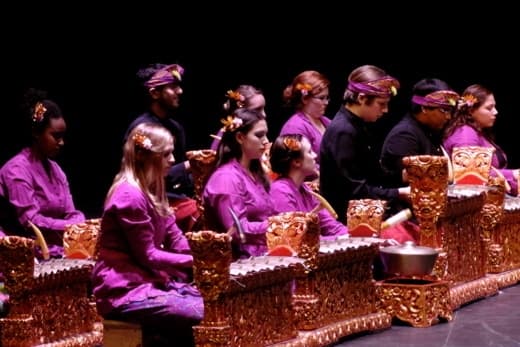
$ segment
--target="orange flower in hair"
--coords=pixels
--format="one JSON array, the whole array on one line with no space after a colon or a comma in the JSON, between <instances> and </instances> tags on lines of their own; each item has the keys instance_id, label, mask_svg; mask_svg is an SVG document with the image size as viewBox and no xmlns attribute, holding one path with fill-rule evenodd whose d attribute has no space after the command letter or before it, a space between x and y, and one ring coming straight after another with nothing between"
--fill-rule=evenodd
<instances>
[{"instance_id":1,"label":"orange flower in hair","mask_svg":"<svg viewBox=\"0 0 520 347\"><path fill-rule=\"evenodd\" d=\"M153 145L149 137L141 133L135 133L132 138L135 144L142 149L151 150Z\"/></svg>"},{"instance_id":2,"label":"orange flower in hair","mask_svg":"<svg viewBox=\"0 0 520 347\"><path fill-rule=\"evenodd\" d=\"M228 90L226 94L226 98L227 96L230 100L234 100L236 102L236 106L239 108L245 107L244 106L245 97L240 93L232 90Z\"/></svg>"},{"instance_id":3,"label":"orange flower in hair","mask_svg":"<svg viewBox=\"0 0 520 347\"><path fill-rule=\"evenodd\" d=\"M290 137L286 137L283 141L284 145L291 151L300 151L301 149L301 144L297 139Z\"/></svg>"},{"instance_id":4,"label":"orange flower in hair","mask_svg":"<svg viewBox=\"0 0 520 347\"><path fill-rule=\"evenodd\" d=\"M474 95L470 94L466 94L462 96L460 100L461 106L463 105L468 107L472 107L474 105L478 102L478 100Z\"/></svg>"},{"instance_id":5,"label":"orange flower in hair","mask_svg":"<svg viewBox=\"0 0 520 347\"><path fill-rule=\"evenodd\" d=\"M303 96L307 96L312 89L312 87L310 84L306 83L297 83L295 87L296 90L300 91L300 92Z\"/></svg>"},{"instance_id":6,"label":"orange flower in hair","mask_svg":"<svg viewBox=\"0 0 520 347\"><path fill-rule=\"evenodd\" d=\"M233 131L241 127L243 123L242 119L232 115L230 115L225 118L221 119L221 122L224 126L224 130L228 132Z\"/></svg>"},{"instance_id":7,"label":"orange flower in hair","mask_svg":"<svg viewBox=\"0 0 520 347\"><path fill-rule=\"evenodd\" d=\"M35 122L40 122L43 120L44 116L44 115L47 110L44 105L41 102L37 102L35 106L33 115L32 116L32 121Z\"/></svg>"},{"instance_id":8,"label":"orange flower in hair","mask_svg":"<svg viewBox=\"0 0 520 347\"><path fill-rule=\"evenodd\" d=\"M244 101L244 96L238 92L236 92L232 90L228 90L227 93L227 97L234 100L238 102L243 101Z\"/></svg>"}]
</instances>

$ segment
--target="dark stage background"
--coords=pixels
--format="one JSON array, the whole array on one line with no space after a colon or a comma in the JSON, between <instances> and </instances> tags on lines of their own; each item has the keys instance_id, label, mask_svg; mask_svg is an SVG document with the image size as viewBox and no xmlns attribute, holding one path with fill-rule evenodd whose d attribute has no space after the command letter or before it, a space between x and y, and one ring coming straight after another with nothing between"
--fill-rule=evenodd
<instances>
[{"instance_id":1,"label":"dark stage background","mask_svg":"<svg viewBox=\"0 0 520 347\"><path fill-rule=\"evenodd\" d=\"M4 28L2 36L4 58L2 104L2 134L0 138L0 165L20 149L21 122L18 108L23 91L30 86L44 89L62 106L68 125L67 143L58 161L68 176L76 205L90 217L100 216L105 194L119 166L123 135L128 125L145 107L144 93L135 77L136 71L151 62L179 63L185 67L183 91L178 117L186 128L189 149L207 148L211 141L209 134L219 129L225 92L243 83L253 84L263 90L266 96L270 139L274 139L291 111L282 107L281 95L284 87L301 71L311 69L320 71L331 80L331 101L326 115L333 117L340 104L348 73L358 65L373 64L381 67L401 81L401 90L391 104L390 113L379 122L376 127L381 136L408 110L412 85L421 78L434 77L446 80L458 93L472 83L482 83L494 91L500 115L495 126L498 143L504 147L513 167L520 167L520 154L516 145L518 130L513 124L517 114L519 70L517 66L519 58L509 44L497 45L497 36L517 31L513 22L507 28L470 35L462 27L424 29L422 22L410 23L400 30L366 17L364 25L372 25L382 34L374 35L345 24L330 11L326 17L308 11L305 18L321 18L323 22L294 20L289 15L274 17L272 13L260 20L227 16L210 20L199 13L191 20L180 15L152 24L130 19L125 25L113 23L109 13L86 13L88 21L76 16L64 16L55 22L35 11L13 27ZM19 34L23 24L32 35ZM185 20L182 25L175 20Z\"/></svg>"}]
</instances>

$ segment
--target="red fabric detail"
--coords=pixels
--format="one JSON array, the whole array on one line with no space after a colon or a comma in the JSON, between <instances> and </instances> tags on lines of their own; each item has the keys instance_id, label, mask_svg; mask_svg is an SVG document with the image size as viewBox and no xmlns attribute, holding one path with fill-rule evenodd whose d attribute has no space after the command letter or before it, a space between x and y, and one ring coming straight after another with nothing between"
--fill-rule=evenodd
<instances>
[{"instance_id":1,"label":"red fabric detail","mask_svg":"<svg viewBox=\"0 0 520 347\"><path fill-rule=\"evenodd\" d=\"M185 198L172 201L170 201L170 205L174 210L175 215L176 219L176 223L179 227L184 233L189 232L193 226L196 220L200 217L200 213L197 205L196 200L189 198Z\"/></svg>"},{"instance_id":2,"label":"red fabric detail","mask_svg":"<svg viewBox=\"0 0 520 347\"><path fill-rule=\"evenodd\" d=\"M420 240L420 231L419 226L409 221L405 221L394 226L384 229L381 233L380 237L384 239L393 239L400 243L404 243L406 241L412 241L418 244Z\"/></svg>"}]
</instances>

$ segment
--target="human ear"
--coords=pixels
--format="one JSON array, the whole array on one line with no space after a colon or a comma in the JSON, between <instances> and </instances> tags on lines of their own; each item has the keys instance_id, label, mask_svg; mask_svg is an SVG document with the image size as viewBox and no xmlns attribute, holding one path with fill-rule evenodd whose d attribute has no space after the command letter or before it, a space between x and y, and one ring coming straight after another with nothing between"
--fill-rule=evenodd
<instances>
[{"instance_id":1,"label":"human ear","mask_svg":"<svg viewBox=\"0 0 520 347\"><path fill-rule=\"evenodd\" d=\"M156 100L157 99L160 97L160 92L155 88L150 88L148 91L152 99Z\"/></svg>"},{"instance_id":2,"label":"human ear","mask_svg":"<svg viewBox=\"0 0 520 347\"><path fill-rule=\"evenodd\" d=\"M243 144L245 136L245 134L241 132L238 132L235 134L235 138L237 142L241 145Z\"/></svg>"}]
</instances>

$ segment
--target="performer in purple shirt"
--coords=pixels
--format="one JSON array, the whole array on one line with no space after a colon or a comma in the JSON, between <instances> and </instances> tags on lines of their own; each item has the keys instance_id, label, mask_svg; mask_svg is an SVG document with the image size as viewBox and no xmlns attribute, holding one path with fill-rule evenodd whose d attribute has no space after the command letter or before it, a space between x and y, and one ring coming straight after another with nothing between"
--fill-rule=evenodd
<instances>
[{"instance_id":1,"label":"performer in purple shirt","mask_svg":"<svg viewBox=\"0 0 520 347\"><path fill-rule=\"evenodd\" d=\"M102 217L98 256L93 272L93 285L98 311L103 317L139 323L143 326L145 345L154 346L167 346L193 344L191 327L203 318L203 302L198 290L189 284L193 259L186 239L175 222L175 216L168 203L164 179L173 163L173 138L167 129L155 124L141 123L131 131L124 146L121 168L108 192Z\"/></svg>"},{"instance_id":2,"label":"performer in purple shirt","mask_svg":"<svg viewBox=\"0 0 520 347\"><path fill-rule=\"evenodd\" d=\"M496 108L496 102L493 93L488 89L480 85L477 84L467 87L463 93L458 105L456 115L450 122L446 128L444 135L444 146L450 157L454 147L470 146L491 147L495 149L492 160L492 167L491 176L501 175L506 179L508 188L508 193L515 196L518 195L518 177L519 170L506 168L508 164L506 154L499 145L495 142L492 128L495 122L498 112Z\"/></svg>"},{"instance_id":3,"label":"performer in purple shirt","mask_svg":"<svg viewBox=\"0 0 520 347\"><path fill-rule=\"evenodd\" d=\"M272 170L280 176L272 183L270 192L274 203L276 213L295 211L311 212L319 205L319 201L312 194L307 186L304 182L305 178L317 173L316 160L317 155L312 149L309 140L300 134L279 136L272 145L271 150L270 158ZM322 236L334 236L343 235L348 233L347 227L339 222L325 208L317 211Z\"/></svg>"},{"instance_id":4,"label":"performer in purple shirt","mask_svg":"<svg viewBox=\"0 0 520 347\"><path fill-rule=\"evenodd\" d=\"M312 149L316 154L319 154L321 141L323 135L331 120L323 115L330 100L329 95L329 80L323 75L316 71L309 70L302 72L295 77L292 83L285 88L283 94L283 98L287 106L293 107L296 111L286 122L280 131L280 135L293 134L300 134L306 137L310 141ZM319 165L319 156L315 159Z\"/></svg>"},{"instance_id":5,"label":"performer in purple shirt","mask_svg":"<svg viewBox=\"0 0 520 347\"><path fill-rule=\"evenodd\" d=\"M266 117L265 108L266 103L265 98L261 90L258 89L251 85L244 84L239 86L234 90L227 91L226 96L226 100L223 106L226 115L231 114L236 110L240 108L245 108L250 110L254 110ZM212 135L213 139L210 149L217 150L221 139L225 129L223 126L216 135Z\"/></svg>"},{"instance_id":6,"label":"performer in purple shirt","mask_svg":"<svg viewBox=\"0 0 520 347\"><path fill-rule=\"evenodd\" d=\"M204 189L203 198L207 220L214 230L220 232L228 232L233 226L236 230L233 236L234 256L239 257L256 256L265 254L267 250L265 234L267 230L267 218L274 214L273 206L269 191L269 181L261 165L260 160L268 144L267 133L267 124L263 115L258 112L240 108L232 115L223 120L225 130L218 149L217 169L210 177ZM239 225L236 225L233 214L237 217Z\"/></svg>"},{"instance_id":7,"label":"performer in purple shirt","mask_svg":"<svg viewBox=\"0 0 520 347\"><path fill-rule=\"evenodd\" d=\"M22 227L29 229L31 222L39 228L50 246L51 256L61 256L63 252L62 248L64 227L68 224L85 221L85 215L75 208L69 187L67 177L57 162L52 159L57 156L64 144L64 137L66 130L66 124L61 110L55 102L46 98L46 92L30 88L25 95L28 112L27 120L30 124L31 144L5 163L0 170L0 193L10 204L14 209L17 218Z\"/></svg>"}]
</instances>

